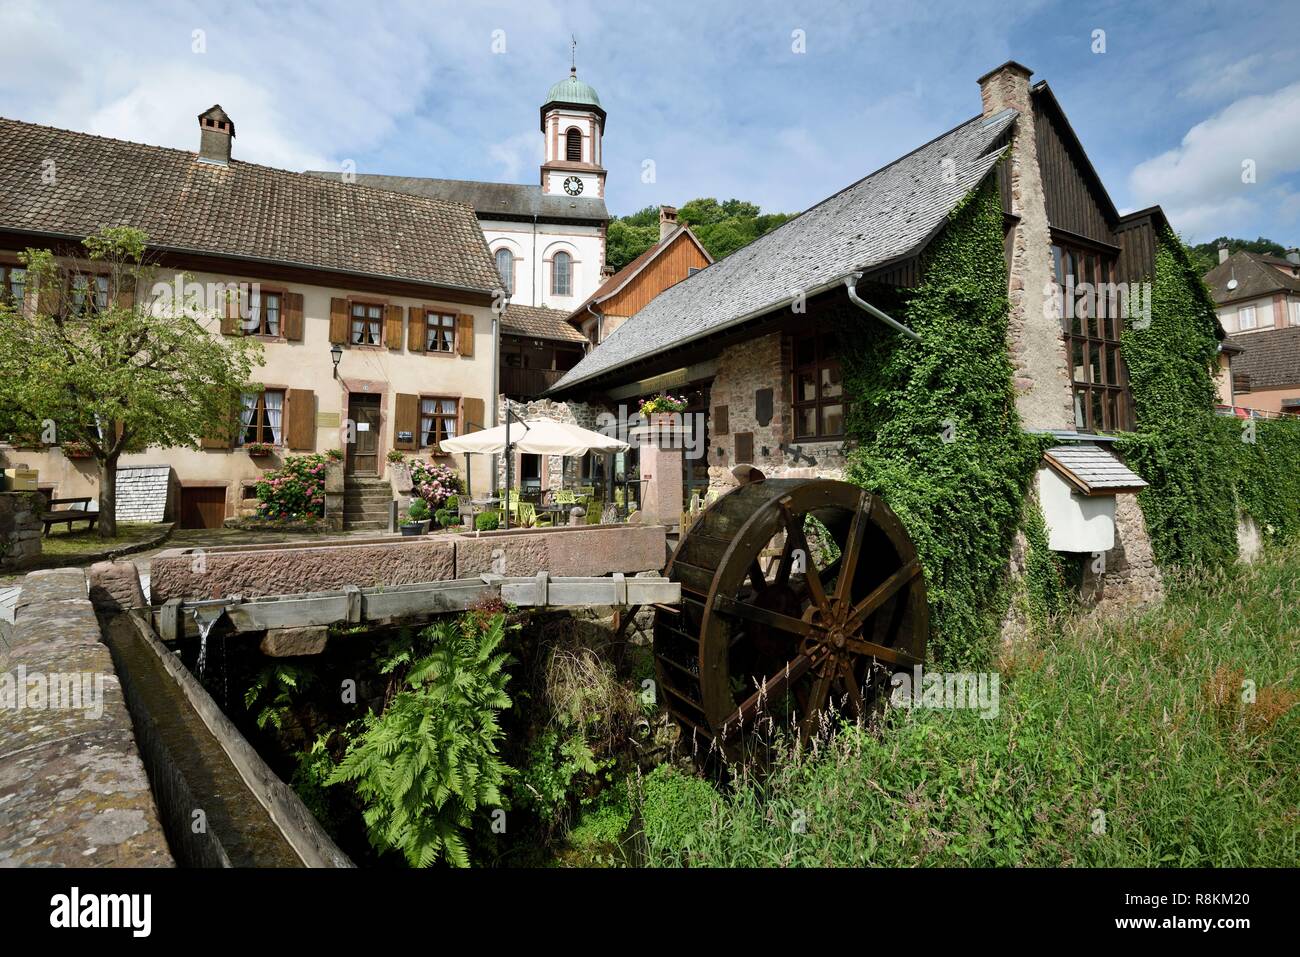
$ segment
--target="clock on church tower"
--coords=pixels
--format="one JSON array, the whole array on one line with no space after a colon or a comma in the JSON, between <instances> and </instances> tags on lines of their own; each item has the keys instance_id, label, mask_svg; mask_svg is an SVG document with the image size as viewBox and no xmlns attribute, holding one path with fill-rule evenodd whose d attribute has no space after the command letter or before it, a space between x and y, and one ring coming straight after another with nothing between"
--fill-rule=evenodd
<instances>
[{"instance_id":1,"label":"clock on church tower","mask_svg":"<svg viewBox=\"0 0 1300 957\"><path fill-rule=\"evenodd\" d=\"M578 79L575 65L569 76L552 86L541 109L541 130L545 138L545 161L541 167L541 184L543 193L578 198L603 198L606 172L603 166L602 143L606 114L594 89L588 84Z\"/></svg>"}]
</instances>

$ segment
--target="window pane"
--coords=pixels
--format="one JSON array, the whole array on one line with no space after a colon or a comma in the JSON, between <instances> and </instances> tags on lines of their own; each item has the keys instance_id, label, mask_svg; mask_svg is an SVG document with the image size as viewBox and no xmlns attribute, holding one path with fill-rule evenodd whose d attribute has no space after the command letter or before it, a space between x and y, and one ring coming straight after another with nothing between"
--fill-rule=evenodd
<instances>
[{"instance_id":1,"label":"window pane","mask_svg":"<svg viewBox=\"0 0 1300 957\"><path fill-rule=\"evenodd\" d=\"M1117 365L1117 347L1109 346L1105 350L1105 354L1106 360L1105 365L1106 373L1105 380L1107 384L1115 385L1119 384Z\"/></svg>"},{"instance_id":2,"label":"window pane","mask_svg":"<svg viewBox=\"0 0 1300 957\"><path fill-rule=\"evenodd\" d=\"M1075 390L1074 396L1075 429L1082 430L1087 428L1086 424L1085 409L1084 403L1086 395L1086 390Z\"/></svg>"},{"instance_id":3,"label":"window pane","mask_svg":"<svg viewBox=\"0 0 1300 957\"><path fill-rule=\"evenodd\" d=\"M1103 409L1102 398L1103 390L1097 389L1090 392L1090 428L1095 431L1103 429Z\"/></svg>"},{"instance_id":4,"label":"window pane","mask_svg":"<svg viewBox=\"0 0 1300 957\"><path fill-rule=\"evenodd\" d=\"M837 403L833 405L827 405L822 408L822 435L840 435L843 431L843 407Z\"/></svg>"},{"instance_id":5,"label":"window pane","mask_svg":"<svg viewBox=\"0 0 1300 957\"><path fill-rule=\"evenodd\" d=\"M794 359L795 365L800 366L810 365L814 363L816 358L815 349L815 342L813 338L809 336L805 336L795 340Z\"/></svg>"},{"instance_id":6,"label":"window pane","mask_svg":"<svg viewBox=\"0 0 1300 957\"><path fill-rule=\"evenodd\" d=\"M1093 382L1101 382L1101 368L1100 345L1094 342L1089 344L1089 380Z\"/></svg>"},{"instance_id":7,"label":"window pane","mask_svg":"<svg viewBox=\"0 0 1300 957\"><path fill-rule=\"evenodd\" d=\"M1072 350L1073 376L1073 381L1078 382L1084 382L1088 381L1087 369L1086 370L1084 351L1084 343L1080 340L1071 340Z\"/></svg>"},{"instance_id":8,"label":"window pane","mask_svg":"<svg viewBox=\"0 0 1300 957\"><path fill-rule=\"evenodd\" d=\"M280 319L280 297L276 295L268 295L263 297L263 306L265 311L266 331L269 335L278 335Z\"/></svg>"},{"instance_id":9,"label":"window pane","mask_svg":"<svg viewBox=\"0 0 1300 957\"><path fill-rule=\"evenodd\" d=\"M801 371L796 374L796 388L795 397L796 401L812 401L816 399L816 379L814 373L810 371Z\"/></svg>"},{"instance_id":10,"label":"window pane","mask_svg":"<svg viewBox=\"0 0 1300 957\"><path fill-rule=\"evenodd\" d=\"M498 271L501 277L504 289L509 293L513 293L513 254L507 249L500 249L496 254L496 262Z\"/></svg>"},{"instance_id":11,"label":"window pane","mask_svg":"<svg viewBox=\"0 0 1300 957\"><path fill-rule=\"evenodd\" d=\"M1105 395L1105 403L1106 425L1107 430L1113 431L1118 428L1117 409L1117 393L1108 390Z\"/></svg>"},{"instance_id":12,"label":"window pane","mask_svg":"<svg viewBox=\"0 0 1300 957\"><path fill-rule=\"evenodd\" d=\"M841 372L838 363L833 363L821 369L821 398L838 398L842 393Z\"/></svg>"},{"instance_id":13,"label":"window pane","mask_svg":"<svg viewBox=\"0 0 1300 957\"><path fill-rule=\"evenodd\" d=\"M810 407L800 407L795 410L795 419L796 437L801 438L816 437L817 413L816 406Z\"/></svg>"}]
</instances>

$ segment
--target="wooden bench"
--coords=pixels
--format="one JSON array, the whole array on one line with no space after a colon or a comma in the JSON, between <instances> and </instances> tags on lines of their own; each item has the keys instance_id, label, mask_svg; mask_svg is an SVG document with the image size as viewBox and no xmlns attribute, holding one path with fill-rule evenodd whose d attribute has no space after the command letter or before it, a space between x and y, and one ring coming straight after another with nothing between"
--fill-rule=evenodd
<instances>
[{"instance_id":1,"label":"wooden bench","mask_svg":"<svg viewBox=\"0 0 1300 957\"><path fill-rule=\"evenodd\" d=\"M65 524L70 533L74 522L87 522L87 529L93 529L99 517L99 512L90 510L89 505L92 497L52 498L48 500L49 511L42 513L41 517L44 527L44 536L48 537L53 525ZM56 510L54 507L59 505L80 506Z\"/></svg>"}]
</instances>

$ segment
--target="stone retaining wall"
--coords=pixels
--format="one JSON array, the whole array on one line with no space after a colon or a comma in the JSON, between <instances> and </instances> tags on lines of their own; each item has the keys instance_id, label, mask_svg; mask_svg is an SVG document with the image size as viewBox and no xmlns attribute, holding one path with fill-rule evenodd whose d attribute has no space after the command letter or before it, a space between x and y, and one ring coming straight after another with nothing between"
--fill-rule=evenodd
<instances>
[{"instance_id":1,"label":"stone retaining wall","mask_svg":"<svg viewBox=\"0 0 1300 957\"><path fill-rule=\"evenodd\" d=\"M8 570L28 567L38 559L41 553L41 539L42 525L39 519L41 508L41 495L35 492L0 492L0 569Z\"/></svg>"},{"instance_id":2,"label":"stone retaining wall","mask_svg":"<svg viewBox=\"0 0 1300 957\"><path fill-rule=\"evenodd\" d=\"M77 568L32 572L24 578L9 645L0 643L0 866L174 866L114 667L89 598L85 575ZM49 696L36 697L36 688L48 689L76 676L89 695L70 700L81 707L48 708Z\"/></svg>"},{"instance_id":3,"label":"stone retaining wall","mask_svg":"<svg viewBox=\"0 0 1300 957\"><path fill-rule=\"evenodd\" d=\"M362 587L389 586L475 577L485 573L527 577L543 570L555 576L601 576L618 572L630 574L661 569L667 560L666 530L663 526L599 525L411 537L383 536L374 538L210 549L172 549L153 558L150 569L150 601L157 606L173 598L258 597L340 589L347 584Z\"/></svg>"}]
</instances>

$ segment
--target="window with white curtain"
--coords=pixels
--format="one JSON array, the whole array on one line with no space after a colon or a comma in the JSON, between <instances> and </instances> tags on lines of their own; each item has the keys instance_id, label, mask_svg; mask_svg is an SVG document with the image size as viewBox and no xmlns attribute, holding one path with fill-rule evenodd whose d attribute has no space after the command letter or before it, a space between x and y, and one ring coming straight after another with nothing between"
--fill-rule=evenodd
<instances>
[{"instance_id":1,"label":"window with white curtain","mask_svg":"<svg viewBox=\"0 0 1300 957\"><path fill-rule=\"evenodd\" d=\"M246 393L242 395L241 408L241 426L239 436L241 445L259 442L281 445L284 398L284 390L268 389L259 393Z\"/></svg>"},{"instance_id":2,"label":"window with white curtain","mask_svg":"<svg viewBox=\"0 0 1300 957\"><path fill-rule=\"evenodd\" d=\"M278 336L280 332L281 296L277 293L266 293L259 290L250 294L250 298L247 317L242 320L242 327L245 334L258 334L272 336Z\"/></svg>"},{"instance_id":3,"label":"window with white curtain","mask_svg":"<svg viewBox=\"0 0 1300 957\"><path fill-rule=\"evenodd\" d=\"M425 397L421 401L421 447L435 447L443 440L457 437L458 402L455 398Z\"/></svg>"},{"instance_id":4,"label":"window with white curtain","mask_svg":"<svg viewBox=\"0 0 1300 957\"><path fill-rule=\"evenodd\" d=\"M1294 299L1289 301L1289 323L1293 326L1300 326L1300 299Z\"/></svg>"},{"instance_id":5,"label":"window with white curtain","mask_svg":"<svg viewBox=\"0 0 1300 957\"><path fill-rule=\"evenodd\" d=\"M1238 311L1238 326L1239 330L1250 330L1255 329L1257 324L1255 307L1251 305L1249 306L1241 306Z\"/></svg>"}]
</instances>

